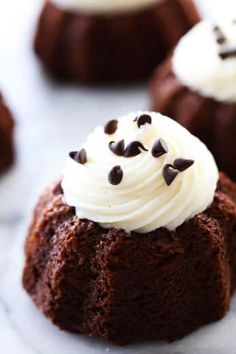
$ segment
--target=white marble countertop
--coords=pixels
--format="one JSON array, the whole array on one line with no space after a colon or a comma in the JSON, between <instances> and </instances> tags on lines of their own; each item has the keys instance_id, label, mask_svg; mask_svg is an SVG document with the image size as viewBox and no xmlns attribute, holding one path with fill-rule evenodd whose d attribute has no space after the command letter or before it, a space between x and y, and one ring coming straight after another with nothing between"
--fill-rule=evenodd
<instances>
[{"instance_id":1,"label":"white marble countertop","mask_svg":"<svg viewBox=\"0 0 236 354\"><path fill-rule=\"evenodd\" d=\"M32 39L36 18L41 5L39 0L8 0L1 4L0 19L0 87L13 111L16 119L16 137L17 159L15 166L0 181L0 354L98 354L102 353L127 354L236 354L236 299L234 299L231 310L223 320L200 329L183 340L171 344L159 343L125 347L123 348L108 346L98 341L60 331L41 315L24 292L21 285L21 275L23 263L23 245L32 208L42 190L60 174L67 152L77 147L93 127L106 121L111 117L147 107L148 103L144 87L103 89L93 89L58 86L54 84L43 74L31 49Z\"/></svg>"}]
</instances>

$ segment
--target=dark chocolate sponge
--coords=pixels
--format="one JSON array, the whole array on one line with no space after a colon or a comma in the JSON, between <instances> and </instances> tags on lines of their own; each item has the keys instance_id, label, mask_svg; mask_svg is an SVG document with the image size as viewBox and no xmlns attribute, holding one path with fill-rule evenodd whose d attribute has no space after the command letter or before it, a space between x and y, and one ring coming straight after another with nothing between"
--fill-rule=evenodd
<instances>
[{"instance_id":1,"label":"dark chocolate sponge","mask_svg":"<svg viewBox=\"0 0 236 354\"><path fill-rule=\"evenodd\" d=\"M107 230L103 229L95 223L87 220L79 220L75 215L74 209L65 204L62 192L59 184L45 191L36 207L26 246L26 262L23 278L24 287L41 311L62 329L99 337L106 341L120 344L153 339L172 341L180 338L202 325L222 318L229 308L231 295L236 285L236 186L223 175L221 175L213 204L210 208L182 225L174 233L162 228L147 234L126 233L122 230L111 229Z\"/></svg>"},{"instance_id":2,"label":"dark chocolate sponge","mask_svg":"<svg viewBox=\"0 0 236 354\"><path fill-rule=\"evenodd\" d=\"M200 19L192 0L166 0L154 6L149 7L144 10L122 14L105 16L87 15L76 12L66 11L58 8L52 1L47 0L41 14L35 40L35 50L47 71L54 77L60 80L89 83L126 82L141 80L147 78L156 65L162 61L170 48Z\"/></svg>"},{"instance_id":3,"label":"dark chocolate sponge","mask_svg":"<svg viewBox=\"0 0 236 354\"><path fill-rule=\"evenodd\" d=\"M151 81L150 89L151 103L152 109L172 118L184 126L193 134L197 136L206 144L213 154L220 169L225 172L234 180L236 180L236 149L235 145L236 129L236 104L222 103L210 98L204 97L197 93L192 91L181 83L173 72L172 67L172 62L170 58L156 70Z\"/></svg>"},{"instance_id":4,"label":"dark chocolate sponge","mask_svg":"<svg viewBox=\"0 0 236 354\"><path fill-rule=\"evenodd\" d=\"M0 93L0 173L4 172L13 162L14 158L13 136L14 124L14 123L11 112L9 111Z\"/></svg>"}]
</instances>

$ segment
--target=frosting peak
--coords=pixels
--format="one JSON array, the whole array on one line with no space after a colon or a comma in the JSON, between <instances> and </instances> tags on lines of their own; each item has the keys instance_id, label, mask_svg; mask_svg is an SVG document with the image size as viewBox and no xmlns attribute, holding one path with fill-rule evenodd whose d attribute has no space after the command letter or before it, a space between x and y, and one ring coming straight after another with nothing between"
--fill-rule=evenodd
<instances>
[{"instance_id":1,"label":"frosting peak","mask_svg":"<svg viewBox=\"0 0 236 354\"><path fill-rule=\"evenodd\" d=\"M236 102L236 20L228 20L216 25L208 21L204 21L198 24L187 34L181 39L175 50L173 58L173 70L175 74L184 85L204 96L209 97L221 102Z\"/></svg>"},{"instance_id":2,"label":"frosting peak","mask_svg":"<svg viewBox=\"0 0 236 354\"><path fill-rule=\"evenodd\" d=\"M57 5L61 7L69 10L78 11L90 14L105 14L138 10L155 4L164 0L51 0Z\"/></svg>"},{"instance_id":3,"label":"frosting peak","mask_svg":"<svg viewBox=\"0 0 236 354\"><path fill-rule=\"evenodd\" d=\"M80 152L71 154L68 158L64 172L62 184L65 200L68 204L75 207L77 216L100 223L102 227L107 228L113 227L143 233L149 232L161 227L173 230L189 219L203 211L212 203L218 179L218 171L214 159L204 144L176 122L157 113L143 112L130 114L117 120L115 124L116 129L107 130L102 127L98 127L88 137ZM111 141L116 143L122 141L119 152L110 148ZM80 158L86 154L86 160Z\"/></svg>"}]
</instances>

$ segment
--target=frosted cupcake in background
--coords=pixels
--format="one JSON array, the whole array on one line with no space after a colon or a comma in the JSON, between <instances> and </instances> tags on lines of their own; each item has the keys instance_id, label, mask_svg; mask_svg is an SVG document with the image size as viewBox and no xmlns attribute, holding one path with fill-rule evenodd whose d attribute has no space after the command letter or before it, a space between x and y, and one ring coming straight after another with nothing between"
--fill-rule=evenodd
<instances>
[{"instance_id":1,"label":"frosted cupcake in background","mask_svg":"<svg viewBox=\"0 0 236 354\"><path fill-rule=\"evenodd\" d=\"M97 127L78 150L72 151L68 154L62 180L45 190L36 207L26 244L26 261L23 278L24 287L40 310L62 329L97 337L116 344L123 344L157 339L171 341L181 338L202 325L222 318L228 310L232 293L236 285L236 185L224 175L219 173L212 155L202 142L173 120L153 112L137 112L108 122L104 127Z\"/></svg>"},{"instance_id":2,"label":"frosted cupcake in background","mask_svg":"<svg viewBox=\"0 0 236 354\"><path fill-rule=\"evenodd\" d=\"M202 21L180 40L171 57L155 72L151 81L150 93L151 99L151 105L153 109L168 115L179 122L205 142L213 154L220 169L224 171L236 181L236 151L235 147L236 125L236 18L222 21L217 24L209 21Z\"/></svg>"},{"instance_id":3,"label":"frosted cupcake in background","mask_svg":"<svg viewBox=\"0 0 236 354\"><path fill-rule=\"evenodd\" d=\"M157 64L163 60L169 50L199 19L199 15L195 5L192 0L107 0L47 0L44 5L39 21L35 42L35 50L43 65L52 76L63 81L82 82L86 83L131 82L146 79Z\"/></svg>"}]
</instances>

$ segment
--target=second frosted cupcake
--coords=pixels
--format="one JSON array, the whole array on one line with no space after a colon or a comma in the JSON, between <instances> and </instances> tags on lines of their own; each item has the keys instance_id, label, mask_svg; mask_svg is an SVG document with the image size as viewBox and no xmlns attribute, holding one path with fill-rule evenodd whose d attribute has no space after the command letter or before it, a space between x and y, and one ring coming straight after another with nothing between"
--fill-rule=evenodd
<instances>
[{"instance_id":1,"label":"second frosted cupcake","mask_svg":"<svg viewBox=\"0 0 236 354\"><path fill-rule=\"evenodd\" d=\"M235 140L236 134L236 21L229 21L217 25L207 22L200 23L181 39L174 52L173 56L164 63L155 73L151 85L151 92L152 108L175 119L204 141L213 153L220 168L226 172L231 178L236 179L236 166L235 162L236 158Z\"/></svg>"}]
</instances>

